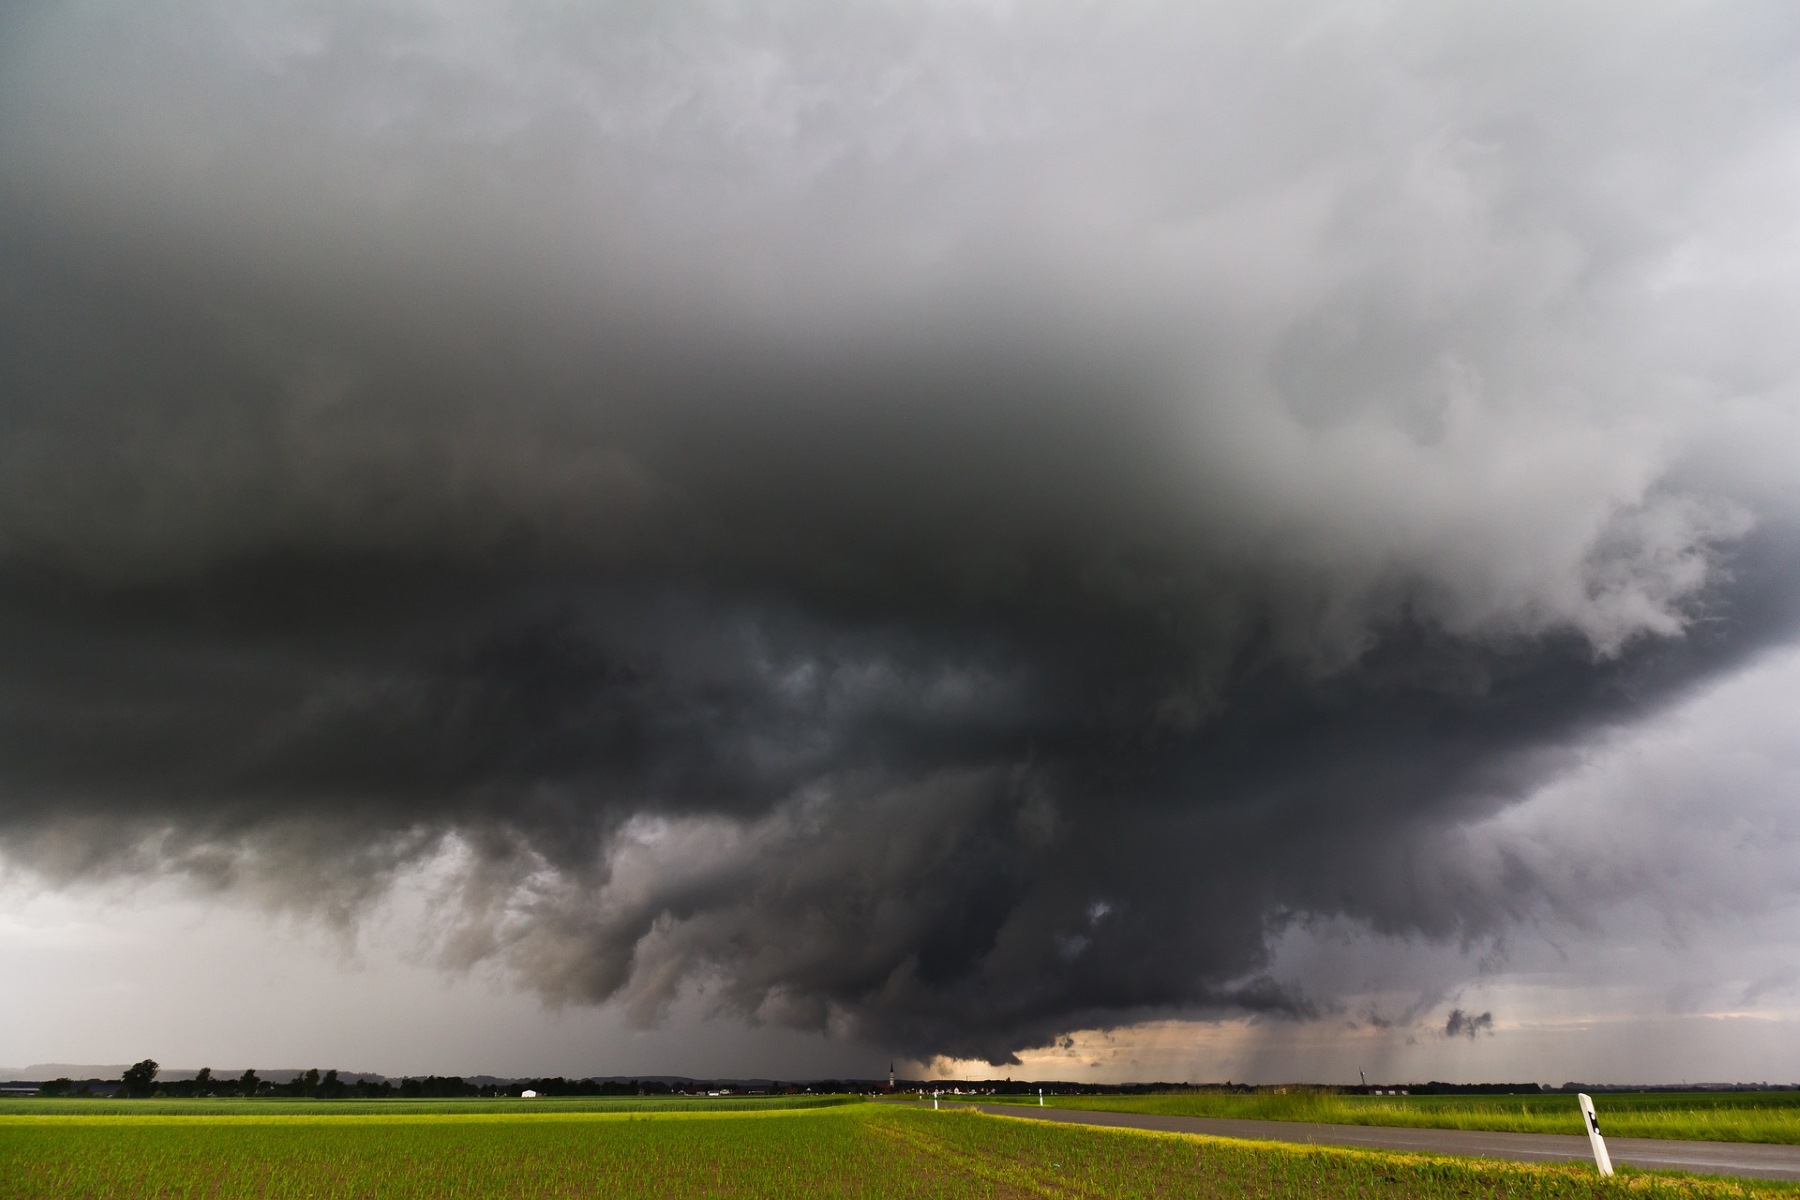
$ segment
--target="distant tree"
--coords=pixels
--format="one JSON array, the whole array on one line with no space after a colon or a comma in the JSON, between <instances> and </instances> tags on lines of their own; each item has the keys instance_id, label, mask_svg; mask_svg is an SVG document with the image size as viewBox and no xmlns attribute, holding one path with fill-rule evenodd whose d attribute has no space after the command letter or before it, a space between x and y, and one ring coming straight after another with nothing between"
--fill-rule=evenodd
<instances>
[{"instance_id":1,"label":"distant tree","mask_svg":"<svg viewBox=\"0 0 1800 1200\"><path fill-rule=\"evenodd\" d=\"M71 1094L73 1090L73 1081L67 1077L61 1077L45 1082L40 1089L40 1096L65 1096Z\"/></svg>"},{"instance_id":2,"label":"distant tree","mask_svg":"<svg viewBox=\"0 0 1800 1200\"><path fill-rule=\"evenodd\" d=\"M204 1067L199 1070L192 1082L194 1095L210 1095L213 1084L212 1073L210 1067Z\"/></svg>"},{"instance_id":3,"label":"distant tree","mask_svg":"<svg viewBox=\"0 0 1800 1200\"><path fill-rule=\"evenodd\" d=\"M256 1093L260 1081L253 1069L247 1069L239 1079L238 1084L241 1094L246 1097L253 1097Z\"/></svg>"},{"instance_id":4,"label":"distant tree","mask_svg":"<svg viewBox=\"0 0 1800 1200\"><path fill-rule=\"evenodd\" d=\"M151 1094L154 1082L159 1070L159 1065L155 1060L145 1059L124 1070L121 1079L123 1089L127 1095L135 1097L145 1097Z\"/></svg>"},{"instance_id":5,"label":"distant tree","mask_svg":"<svg viewBox=\"0 0 1800 1200\"><path fill-rule=\"evenodd\" d=\"M303 1076L297 1081L297 1093L307 1097L316 1097L318 1093L320 1080L320 1072L316 1067L305 1072Z\"/></svg>"},{"instance_id":6,"label":"distant tree","mask_svg":"<svg viewBox=\"0 0 1800 1200\"><path fill-rule=\"evenodd\" d=\"M345 1093L347 1087L340 1081L338 1071L333 1068L326 1072L316 1088L316 1093L319 1097L327 1099L341 1099Z\"/></svg>"}]
</instances>

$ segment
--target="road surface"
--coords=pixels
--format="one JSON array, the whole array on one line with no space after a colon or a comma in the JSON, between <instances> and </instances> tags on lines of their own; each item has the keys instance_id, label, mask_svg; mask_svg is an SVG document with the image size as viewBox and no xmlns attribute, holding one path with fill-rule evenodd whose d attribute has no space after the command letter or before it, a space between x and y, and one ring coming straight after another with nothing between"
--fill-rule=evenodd
<instances>
[{"instance_id":1,"label":"road surface","mask_svg":"<svg viewBox=\"0 0 1800 1200\"><path fill-rule=\"evenodd\" d=\"M1001 1104L965 1105L990 1114L1090 1125L1197 1134L1251 1140L1320 1145L1521 1161L1593 1161L1586 1136L1470 1131L1173 1116ZM1800 1180L1800 1146L1606 1137L1613 1164L1648 1169L1783 1180Z\"/></svg>"}]
</instances>

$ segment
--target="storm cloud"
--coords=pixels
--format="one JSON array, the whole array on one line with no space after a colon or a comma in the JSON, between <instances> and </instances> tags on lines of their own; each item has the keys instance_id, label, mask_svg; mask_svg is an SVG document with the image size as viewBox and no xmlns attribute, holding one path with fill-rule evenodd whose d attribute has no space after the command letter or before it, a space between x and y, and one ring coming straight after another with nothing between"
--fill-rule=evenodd
<instances>
[{"instance_id":1,"label":"storm cloud","mask_svg":"<svg viewBox=\"0 0 1800 1200\"><path fill-rule=\"evenodd\" d=\"M171 9L49 5L5 17L0 65L0 851L49 881L163 873L350 922L400 874L433 863L446 879L438 951L448 966L494 961L553 1003L620 1003L652 1022L692 983L754 1019L845 1033L906 1054L1007 1059L1070 1031L1176 1014L1329 1012L1334 996L1269 976L1271 937L1299 923L1344 919L1396 937L1468 942L1580 906L1579 888L1445 854L1441 847L1578 761L1585 745L1792 638L1796 589L1794 308L1800 129L1795 16L1779 6L1493 10L937 5L611 6L562 11L196 3ZM1490 1026L1456 1010L1446 1036Z\"/></svg>"},{"instance_id":2,"label":"storm cloud","mask_svg":"<svg viewBox=\"0 0 1800 1200\"><path fill-rule=\"evenodd\" d=\"M1448 1038L1465 1037L1472 1040L1482 1033L1492 1033L1494 1023L1492 1013L1485 1011L1479 1014L1465 1013L1461 1008L1452 1010L1446 1021L1443 1032L1444 1036Z\"/></svg>"}]
</instances>

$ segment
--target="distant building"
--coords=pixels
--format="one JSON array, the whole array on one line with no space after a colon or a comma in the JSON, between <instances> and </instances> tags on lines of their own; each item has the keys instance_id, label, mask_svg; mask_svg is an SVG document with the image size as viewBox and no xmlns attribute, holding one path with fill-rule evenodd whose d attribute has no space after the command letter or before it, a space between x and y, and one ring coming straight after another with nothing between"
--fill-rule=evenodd
<instances>
[{"instance_id":1,"label":"distant building","mask_svg":"<svg viewBox=\"0 0 1800 1200\"><path fill-rule=\"evenodd\" d=\"M538 1092L531 1089L527 1089L521 1092L521 1098L525 1099L536 1098L538 1097Z\"/></svg>"}]
</instances>

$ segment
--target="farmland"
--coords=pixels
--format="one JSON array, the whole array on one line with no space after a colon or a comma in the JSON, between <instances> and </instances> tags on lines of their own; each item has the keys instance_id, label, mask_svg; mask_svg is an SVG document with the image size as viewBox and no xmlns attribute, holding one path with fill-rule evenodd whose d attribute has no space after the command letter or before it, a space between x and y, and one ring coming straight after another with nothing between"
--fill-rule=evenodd
<instances>
[{"instance_id":1,"label":"farmland","mask_svg":"<svg viewBox=\"0 0 1800 1200\"><path fill-rule=\"evenodd\" d=\"M859 1097L847 1095L780 1095L764 1096L545 1097L528 1100L496 1098L380 1100L242 1099L0 1099L0 1120L8 1116L132 1116L227 1117L264 1120L335 1116L381 1119L405 1116L441 1116L508 1115L512 1117L659 1113L740 1112L831 1107L861 1102Z\"/></svg>"},{"instance_id":2,"label":"farmland","mask_svg":"<svg viewBox=\"0 0 1800 1200\"><path fill-rule=\"evenodd\" d=\"M334 1112L252 1102L229 1111L202 1104L184 1112L171 1104L127 1114L0 1104L0 1197L142 1198L176 1196L297 1200L302 1197L793 1197L1075 1197L1482 1196L1543 1197L1795 1195L1781 1187L1623 1174L1609 1181L1580 1165L1529 1166L1317 1148L1271 1146L1162 1134L1053 1125L988 1116L858 1103L811 1107L654 1112L619 1104L478 1111L468 1105L410 1106L407 1112L376 1103Z\"/></svg>"},{"instance_id":3,"label":"farmland","mask_svg":"<svg viewBox=\"0 0 1800 1200\"><path fill-rule=\"evenodd\" d=\"M1285 1093L1202 1091L1141 1095L1071 1095L1046 1097L1046 1105L1074 1109L1188 1116L1487 1131L1578 1134L1583 1130L1573 1094L1501 1095L1370 1096L1301 1089ZM1594 1097L1604 1129L1608 1136L1800 1144L1800 1092L1689 1092L1605 1093ZM1035 1104L1035 1098L1016 1102Z\"/></svg>"}]
</instances>

